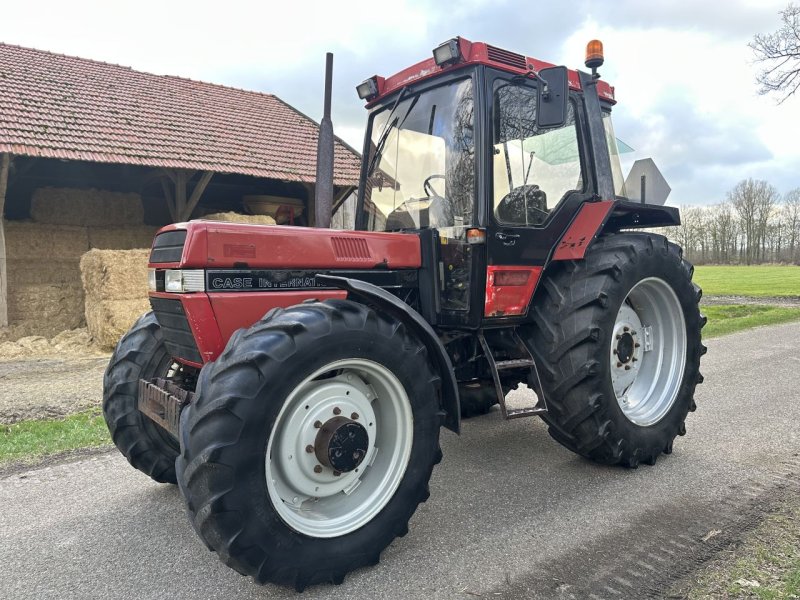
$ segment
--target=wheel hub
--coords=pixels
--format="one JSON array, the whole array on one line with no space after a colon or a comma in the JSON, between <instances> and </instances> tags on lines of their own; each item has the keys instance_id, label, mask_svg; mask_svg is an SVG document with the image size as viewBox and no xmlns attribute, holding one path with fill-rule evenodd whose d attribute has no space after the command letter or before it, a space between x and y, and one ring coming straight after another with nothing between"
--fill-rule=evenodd
<instances>
[{"instance_id":1,"label":"wheel hub","mask_svg":"<svg viewBox=\"0 0 800 600\"><path fill-rule=\"evenodd\" d=\"M320 429L316 437L314 446L315 454L321 464L338 472L345 473L352 471L360 465L367 453L369 446L369 436L367 430L361 423L343 416L337 416L327 421ZM357 412L352 414L357 417Z\"/></svg>"},{"instance_id":2,"label":"wheel hub","mask_svg":"<svg viewBox=\"0 0 800 600\"><path fill-rule=\"evenodd\" d=\"M624 364L631 362L634 352L634 340L633 335L629 332L622 332L616 346L617 350L617 357L618 361Z\"/></svg>"}]
</instances>

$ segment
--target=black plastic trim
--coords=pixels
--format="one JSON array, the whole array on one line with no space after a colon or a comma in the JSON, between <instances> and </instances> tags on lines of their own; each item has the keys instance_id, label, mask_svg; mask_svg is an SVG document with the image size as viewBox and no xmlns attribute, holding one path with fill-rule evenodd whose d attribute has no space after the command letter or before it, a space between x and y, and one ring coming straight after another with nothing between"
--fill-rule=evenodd
<instances>
[{"instance_id":1,"label":"black plastic trim","mask_svg":"<svg viewBox=\"0 0 800 600\"><path fill-rule=\"evenodd\" d=\"M369 283L348 278L319 274L317 280L327 285L341 289L385 311L405 324L423 342L430 353L441 380L441 407L445 413L443 425L455 433L460 433L460 407L458 387L450 357L438 336L429 323L415 310L398 298L385 290Z\"/></svg>"}]
</instances>

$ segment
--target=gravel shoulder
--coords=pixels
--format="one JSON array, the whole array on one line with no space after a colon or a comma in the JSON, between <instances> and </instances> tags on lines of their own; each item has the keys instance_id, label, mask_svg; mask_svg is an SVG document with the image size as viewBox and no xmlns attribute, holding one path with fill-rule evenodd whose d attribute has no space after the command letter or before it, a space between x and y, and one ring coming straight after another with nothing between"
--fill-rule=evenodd
<instances>
[{"instance_id":1,"label":"gravel shoulder","mask_svg":"<svg viewBox=\"0 0 800 600\"><path fill-rule=\"evenodd\" d=\"M101 404L103 375L109 360L107 356L79 356L63 358L28 358L20 360L0 361L0 425L30 419L57 418Z\"/></svg>"},{"instance_id":2,"label":"gravel shoulder","mask_svg":"<svg viewBox=\"0 0 800 600\"><path fill-rule=\"evenodd\" d=\"M759 297L728 295L704 295L700 304L709 305L765 305L791 308L796 307L800 307L800 296L774 297Z\"/></svg>"}]
</instances>

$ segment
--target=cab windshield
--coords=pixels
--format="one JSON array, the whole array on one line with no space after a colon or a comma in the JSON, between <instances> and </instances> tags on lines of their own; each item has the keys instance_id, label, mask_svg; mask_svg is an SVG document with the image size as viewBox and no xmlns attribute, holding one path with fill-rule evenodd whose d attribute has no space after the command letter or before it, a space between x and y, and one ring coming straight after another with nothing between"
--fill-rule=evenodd
<instances>
[{"instance_id":1,"label":"cab windshield","mask_svg":"<svg viewBox=\"0 0 800 600\"><path fill-rule=\"evenodd\" d=\"M456 237L473 220L475 168L473 83L471 79L464 79L417 94L404 94L373 114L371 119L368 170L363 192L364 222L368 231L386 231L432 227Z\"/></svg>"}]
</instances>

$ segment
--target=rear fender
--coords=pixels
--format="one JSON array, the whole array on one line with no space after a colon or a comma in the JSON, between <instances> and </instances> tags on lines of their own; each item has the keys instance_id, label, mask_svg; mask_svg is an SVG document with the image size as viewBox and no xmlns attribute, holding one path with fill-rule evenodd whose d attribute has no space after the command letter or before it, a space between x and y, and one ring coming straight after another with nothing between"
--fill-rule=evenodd
<instances>
[{"instance_id":1,"label":"rear fender","mask_svg":"<svg viewBox=\"0 0 800 600\"><path fill-rule=\"evenodd\" d=\"M444 426L456 433L460 433L460 406L458 388L451 360L439 338L429 323L415 310L395 296L381 288L367 282L336 276L319 274L315 276L318 282L347 291L351 295L377 307L400 321L423 342L441 379L441 408L444 413Z\"/></svg>"}]
</instances>

